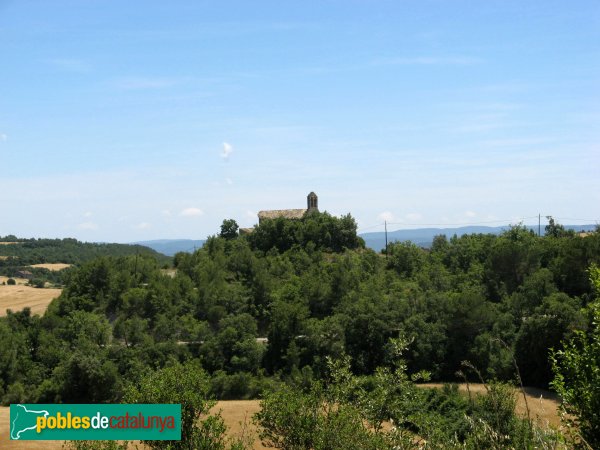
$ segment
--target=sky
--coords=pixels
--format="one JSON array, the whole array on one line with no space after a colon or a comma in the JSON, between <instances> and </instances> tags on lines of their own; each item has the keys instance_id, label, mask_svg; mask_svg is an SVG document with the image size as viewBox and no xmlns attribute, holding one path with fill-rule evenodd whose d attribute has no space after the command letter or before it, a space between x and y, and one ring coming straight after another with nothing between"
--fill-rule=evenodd
<instances>
[{"instance_id":1,"label":"sky","mask_svg":"<svg viewBox=\"0 0 600 450\"><path fill-rule=\"evenodd\" d=\"M600 223L600 3L596 1L429 0L205 1L0 0L0 236L12 234L22 237L73 237L86 241L132 242L152 239L203 238L218 232L222 219L233 218L243 227L255 224L258 210L304 208L309 191L318 193L320 209L336 215L351 213L362 231L396 229L474 224L536 223L538 214L554 216L562 224Z\"/></svg>"}]
</instances>

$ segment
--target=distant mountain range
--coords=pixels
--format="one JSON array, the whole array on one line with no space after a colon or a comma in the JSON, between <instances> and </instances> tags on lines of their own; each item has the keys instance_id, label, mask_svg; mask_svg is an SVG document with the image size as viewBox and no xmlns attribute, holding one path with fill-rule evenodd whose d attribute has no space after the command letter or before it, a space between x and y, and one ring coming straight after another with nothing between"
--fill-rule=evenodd
<instances>
[{"instance_id":1,"label":"distant mountain range","mask_svg":"<svg viewBox=\"0 0 600 450\"><path fill-rule=\"evenodd\" d=\"M445 235L449 238L456 234L458 237L466 234L500 234L509 228L509 226L490 227L486 226L467 226L455 228L428 228L388 231L388 242L401 241L410 241L419 246L424 247L430 247L436 235ZM365 240L366 246L378 252L385 247L385 232L360 233L361 237ZM571 229L577 232L584 231L591 231L595 230L596 225L564 225L565 229ZM537 233L539 227L535 226L526 226ZM542 226L542 235L544 232L544 227Z\"/></svg>"},{"instance_id":2,"label":"distant mountain range","mask_svg":"<svg viewBox=\"0 0 600 450\"><path fill-rule=\"evenodd\" d=\"M499 234L508 229L508 226L493 227L483 226L467 226L455 228L426 228L402 230L388 231L388 242L402 241L410 241L419 246L424 247L430 247L436 235L445 235L449 238L454 235L461 236L467 234ZM177 239L162 239L160 240L141 241L133 243L148 247L158 252L168 256L172 256L179 252L192 252L196 249L204 246L205 240ZM366 246L378 252L385 247L385 232L372 232L359 235L365 240ZM565 229L572 229L577 232L582 231L591 231L595 229L596 225L565 225ZM537 233L537 226L528 226L528 227ZM542 226L542 233L545 231Z\"/></svg>"},{"instance_id":3,"label":"distant mountain range","mask_svg":"<svg viewBox=\"0 0 600 450\"><path fill-rule=\"evenodd\" d=\"M134 244L142 245L150 248L158 252L168 256L173 256L179 252L188 252L190 253L204 245L205 240L177 239L161 239L159 240L155 240L135 242Z\"/></svg>"}]
</instances>

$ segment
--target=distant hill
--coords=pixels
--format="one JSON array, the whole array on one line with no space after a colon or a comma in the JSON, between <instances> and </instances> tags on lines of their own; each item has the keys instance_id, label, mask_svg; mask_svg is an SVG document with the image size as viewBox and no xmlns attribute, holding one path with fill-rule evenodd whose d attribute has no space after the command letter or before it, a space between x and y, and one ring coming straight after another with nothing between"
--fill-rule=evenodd
<instances>
[{"instance_id":1,"label":"distant hill","mask_svg":"<svg viewBox=\"0 0 600 450\"><path fill-rule=\"evenodd\" d=\"M445 235L449 238L455 234L459 236L476 233L489 234L499 234L508 229L509 226L490 227L486 226L467 226L455 228L427 228L390 231L388 231L388 242L401 241L410 241L419 246L424 247L430 247L436 235ZM366 246L378 252L385 247L385 232L372 232L359 235L365 240ZM577 232L582 231L590 231L595 229L596 225L564 225L565 229L571 229ZM537 233L537 226L528 226L528 227ZM544 227L542 227L542 234L544 231Z\"/></svg>"},{"instance_id":2,"label":"distant hill","mask_svg":"<svg viewBox=\"0 0 600 450\"><path fill-rule=\"evenodd\" d=\"M134 243L134 244L146 246L158 252L168 256L173 256L179 252L191 252L203 246L206 240L177 239L163 239L159 240L142 241Z\"/></svg>"},{"instance_id":3,"label":"distant hill","mask_svg":"<svg viewBox=\"0 0 600 450\"><path fill-rule=\"evenodd\" d=\"M170 263L171 259L163 254L145 246L113 243L95 243L81 242L71 238L59 239L25 239L11 235L0 238L0 275L13 276L18 271L24 268L33 272L35 276L49 271L36 266L40 265L59 264L79 265L102 256L114 256L145 255L156 259L161 265Z\"/></svg>"}]
</instances>

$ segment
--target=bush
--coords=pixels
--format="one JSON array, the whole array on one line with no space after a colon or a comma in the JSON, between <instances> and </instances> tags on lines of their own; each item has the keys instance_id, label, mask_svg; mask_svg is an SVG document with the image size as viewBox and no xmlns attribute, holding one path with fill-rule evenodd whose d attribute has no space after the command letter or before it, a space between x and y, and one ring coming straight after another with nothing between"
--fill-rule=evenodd
<instances>
[{"instance_id":1,"label":"bush","mask_svg":"<svg viewBox=\"0 0 600 450\"><path fill-rule=\"evenodd\" d=\"M9 278L7 281L7 285L16 285L16 281L12 278Z\"/></svg>"},{"instance_id":2,"label":"bush","mask_svg":"<svg viewBox=\"0 0 600 450\"><path fill-rule=\"evenodd\" d=\"M210 383L208 376L197 364L190 363L184 365L178 364L157 371L144 376L138 386L131 388L124 398L126 403L181 403L181 441L145 441L144 444L153 449L163 449L176 450L181 449L210 450L224 450L227 446L225 435L226 427L220 414L209 414L209 410L216 404L208 399ZM241 442L232 443L231 448L243 448Z\"/></svg>"},{"instance_id":3,"label":"bush","mask_svg":"<svg viewBox=\"0 0 600 450\"><path fill-rule=\"evenodd\" d=\"M7 389L5 394L2 399L2 403L5 405L20 403L24 402L26 398L25 389L21 382L16 382L10 385L9 385Z\"/></svg>"},{"instance_id":4,"label":"bush","mask_svg":"<svg viewBox=\"0 0 600 450\"><path fill-rule=\"evenodd\" d=\"M29 281L29 285L33 286L35 288L44 288L45 286L45 280L38 278L36 278Z\"/></svg>"}]
</instances>

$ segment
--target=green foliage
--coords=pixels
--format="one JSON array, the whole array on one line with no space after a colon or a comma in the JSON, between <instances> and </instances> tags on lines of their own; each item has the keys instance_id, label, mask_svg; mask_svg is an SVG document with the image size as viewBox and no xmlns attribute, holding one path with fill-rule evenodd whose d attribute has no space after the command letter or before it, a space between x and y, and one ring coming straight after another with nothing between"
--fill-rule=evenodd
<instances>
[{"instance_id":1,"label":"green foliage","mask_svg":"<svg viewBox=\"0 0 600 450\"><path fill-rule=\"evenodd\" d=\"M228 240L236 238L238 235L238 231L239 227L236 221L232 219L227 219L223 221L220 230L220 237Z\"/></svg>"},{"instance_id":2,"label":"green foliage","mask_svg":"<svg viewBox=\"0 0 600 450\"><path fill-rule=\"evenodd\" d=\"M405 389L416 389L411 383L398 385L378 385L382 390L368 399L360 388L358 380L351 374L349 358L338 361L329 360L330 379L328 383L317 382L312 384L307 392L297 388L283 388L268 395L261 403L261 411L255 415L255 421L261 428L260 436L269 446L290 450L311 448L316 449L371 449L406 448L410 443L410 436L393 431L387 432L382 426L383 418L390 418L386 414L392 402L396 404L399 400L388 395L391 389L398 393ZM386 381L391 374L381 375Z\"/></svg>"},{"instance_id":3,"label":"green foliage","mask_svg":"<svg viewBox=\"0 0 600 450\"><path fill-rule=\"evenodd\" d=\"M547 351L589 327L585 314L595 293L586 268L600 261L600 233L587 236L538 237L519 225L499 236L477 235L438 237L430 251L411 244L391 244L389 258L362 247L352 217L334 218L327 214L309 214L302 220L264 221L252 235L231 239L211 236L204 247L191 254L178 254L175 259L176 269L167 275L155 258L143 254L113 257L101 256L71 269L62 275L63 293L40 319L26 310L0 318L0 387L3 395L22 386L28 401L119 401L128 384L138 383L144 373L198 360L211 379L210 392L221 398L249 398L258 396L271 384L285 382L308 391L315 381L324 381L329 373L328 358L339 359L349 355L352 374L374 381L383 368L394 369L395 351L389 340L403 335L412 341L403 355L408 372L429 371L433 380L452 381L464 358L473 361L485 378L508 381L515 378L513 358L519 363L524 384L546 386L552 377ZM42 251L38 241L16 245L34 251Z\"/></svg>"},{"instance_id":4,"label":"green foliage","mask_svg":"<svg viewBox=\"0 0 600 450\"><path fill-rule=\"evenodd\" d=\"M389 345L395 350L394 369L379 367L373 377L357 377L351 373L349 358L328 361L329 376L326 380L309 384L304 390L298 387L283 387L267 395L261 403L261 411L255 415L255 421L260 427L262 439L270 446L285 449L392 449L427 448L451 449L560 448L560 436L555 433L538 429L531 421L519 418L515 413L516 394L513 386L494 383L486 387L487 393L468 398L455 387L446 386L442 389L418 389L412 381L427 378L426 374L408 377L405 363L399 358L402 351L406 351L407 340L392 340Z\"/></svg>"},{"instance_id":5,"label":"green foliage","mask_svg":"<svg viewBox=\"0 0 600 450\"><path fill-rule=\"evenodd\" d=\"M311 212L299 220L292 220L281 218L263 220L248 237L252 247L265 252L275 248L280 252L285 252L295 246L317 250L322 250L334 252L341 252L345 249L353 249L364 247L364 241L356 235L357 224L350 214L338 218L327 213Z\"/></svg>"},{"instance_id":6,"label":"green foliage","mask_svg":"<svg viewBox=\"0 0 600 450\"><path fill-rule=\"evenodd\" d=\"M600 448L600 299L589 305L590 328L587 332L581 331L576 332L574 337L564 343L563 349L553 352L551 356L552 366L555 376L552 385L563 400L561 407L566 414L565 421L570 430L575 445L582 448ZM590 267L590 277L597 294L600 294L600 270L596 264Z\"/></svg>"},{"instance_id":7,"label":"green foliage","mask_svg":"<svg viewBox=\"0 0 600 450\"><path fill-rule=\"evenodd\" d=\"M132 387L126 394L124 400L131 403L181 403L181 423L182 439L178 441L144 441L146 445L153 449L173 449L219 450L226 448L226 440L224 435L226 428L222 419L219 414L210 414L209 410L216 402L208 400L208 395L210 384L207 374L197 364L190 363L182 365L177 364L144 376L140 381L138 386Z\"/></svg>"}]
</instances>

